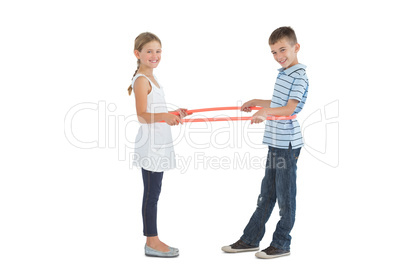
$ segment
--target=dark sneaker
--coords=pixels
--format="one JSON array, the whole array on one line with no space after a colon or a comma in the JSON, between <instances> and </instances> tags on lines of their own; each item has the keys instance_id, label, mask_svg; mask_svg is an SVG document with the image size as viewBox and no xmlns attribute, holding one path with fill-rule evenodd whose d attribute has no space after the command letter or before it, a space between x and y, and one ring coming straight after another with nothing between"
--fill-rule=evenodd
<instances>
[{"instance_id":1,"label":"dark sneaker","mask_svg":"<svg viewBox=\"0 0 402 268\"><path fill-rule=\"evenodd\" d=\"M252 246L247 244L240 240L237 241L237 242L229 246L225 246L221 248L224 252L231 253L237 253L242 252L255 251L259 250L259 247Z\"/></svg>"},{"instance_id":2,"label":"dark sneaker","mask_svg":"<svg viewBox=\"0 0 402 268\"><path fill-rule=\"evenodd\" d=\"M284 256L290 255L290 251L278 249L272 246L269 246L269 247L255 254L256 257L264 259L269 259Z\"/></svg>"}]
</instances>

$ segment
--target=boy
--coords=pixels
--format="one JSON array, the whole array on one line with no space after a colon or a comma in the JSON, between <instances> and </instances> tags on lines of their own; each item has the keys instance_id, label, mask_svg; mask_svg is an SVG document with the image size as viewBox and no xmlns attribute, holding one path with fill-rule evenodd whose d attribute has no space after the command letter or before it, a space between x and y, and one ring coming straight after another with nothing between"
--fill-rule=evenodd
<instances>
[{"instance_id":1,"label":"boy","mask_svg":"<svg viewBox=\"0 0 402 268\"><path fill-rule=\"evenodd\" d=\"M261 190L255 211L244 230L240 240L229 246L222 247L223 251L233 253L259 250L259 244L265 234L265 224L268 220L277 200L280 211L280 220L273 235L273 239L269 247L255 254L259 258L272 258L290 255L291 231L295 221L296 199L296 176L297 162L303 142L299 124L295 118L291 120L267 120L263 142L269 146L265 175L262 181ZM306 101L308 90L308 80L305 70L306 66L298 63L297 54L300 48L294 30L289 27L280 27L273 32L268 40L274 58L282 67L279 72L275 85L272 100L250 100L241 107L242 111L251 112L250 107L259 106L264 107L254 114L251 123L259 123L264 121L268 115L281 116L288 116L299 113L302 109Z\"/></svg>"}]
</instances>

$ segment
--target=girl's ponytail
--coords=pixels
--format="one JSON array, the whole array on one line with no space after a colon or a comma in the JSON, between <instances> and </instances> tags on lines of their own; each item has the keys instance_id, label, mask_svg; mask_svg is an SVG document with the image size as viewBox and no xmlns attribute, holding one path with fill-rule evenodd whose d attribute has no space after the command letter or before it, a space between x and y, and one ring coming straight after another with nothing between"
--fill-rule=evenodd
<instances>
[{"instance_id":1,"label":"girl's ponytail","mask_svg":"<svg viewBox=\"0 0 402 268\"><path fill-rule=\"evenodd\" d=\"M137 63L137 68L133 76L133 78L134 78L138 71L140 65L140 61L138 58ZM128 93L130 96L133 90L132 85L132 84L132 82L128 88Z\"/></svg>"},{"instance_id":2,"label":"girl's ponytail","mask_svg":"<svg viewBox=\"0 0 402 268\"><path fill-rule=\"evenodd\" d=\"M137 50L141 52L142 49L144 45L152 41L156 41L159 42L160 45L162 45L160 40L156 35L149 32L143 32L145 33L141 33L135 40L134 46L134 50ZM137 68L133 76L134 78L137 73L139 69L140 65L140 59L138 59L137 62ZM133 90L132 84L130 84L130 85L128 88L128 93L130 96Z\"/></svg>"}]
</instances>

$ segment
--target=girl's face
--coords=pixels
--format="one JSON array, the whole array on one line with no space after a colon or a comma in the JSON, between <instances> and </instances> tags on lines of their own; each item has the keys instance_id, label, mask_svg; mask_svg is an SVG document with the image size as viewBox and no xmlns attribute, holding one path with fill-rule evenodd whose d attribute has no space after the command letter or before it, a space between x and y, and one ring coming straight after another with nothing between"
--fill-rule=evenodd
<instances>
[{"instance_id":1,"label":"girl's face","mask_svg":"<svg viewBox=\"0 0 402 268\"><path fill-rule=\"evenodd\" d=\"M161 53L162 51L160 43L157 41L152 41L144 45L141 51L135 50L134 53L138 60L139 58L142 66L143 64L143 67L153 68L157 67L161 59Z\"/></svg>"}]
</instances>

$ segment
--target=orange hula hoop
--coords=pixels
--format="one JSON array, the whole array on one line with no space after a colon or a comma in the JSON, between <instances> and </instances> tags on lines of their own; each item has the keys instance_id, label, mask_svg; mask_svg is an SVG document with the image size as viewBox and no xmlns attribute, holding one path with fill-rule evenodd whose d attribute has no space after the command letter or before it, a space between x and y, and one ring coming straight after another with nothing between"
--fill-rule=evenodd
<instances>
[{"instance_id":1,"label":"orange hula hoop","mask_svg":"<svg viewBox=\"0 0 402 268\"><path fill-rule=\"evenodd\" d=\"M210 122L227 121L231 121L250 120L253 118L249 116L247 117L228 117L206 118L200 118L186 119L182 119L183 124L184 123L199 122ZM188 114L192 114L202 112L214 111L233 110L240 110L241 107L233 106L231 107L219 107L207 108L188 110L187 111ZM297 115L294 115L290 116L269 116L265 119L267 120L288 120L295 119ZM251 110L260 110L263 108L261 107L250 107ZM169 112L176 115L180 114L177 112ZM160 121L161 123L166 121Z\"/></svg>"}]
</instances>

